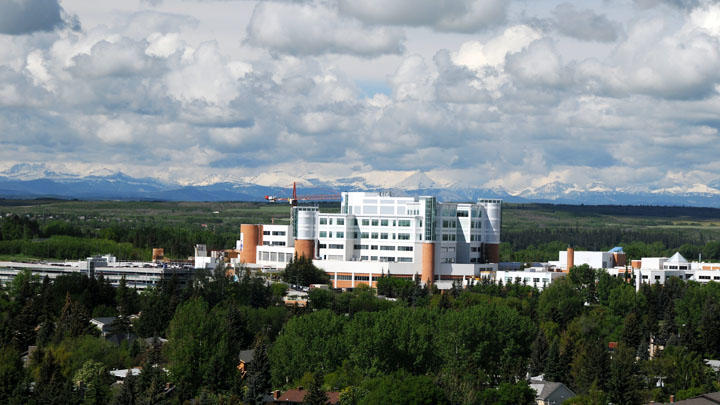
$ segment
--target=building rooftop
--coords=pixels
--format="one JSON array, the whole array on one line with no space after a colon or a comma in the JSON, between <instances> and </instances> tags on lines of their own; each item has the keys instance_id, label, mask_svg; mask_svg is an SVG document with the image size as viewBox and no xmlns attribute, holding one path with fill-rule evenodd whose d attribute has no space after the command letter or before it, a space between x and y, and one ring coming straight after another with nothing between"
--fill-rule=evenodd
<instances>
[{"instance_id":1,"label":"building rooftop","mask_svg":"<svg viewBox=\"0 0 720 405\"><path fill-rule=\"evenodd\" d=\"M689 262L678 252L677 252L666 262L669 264L686 264Z\"/></svg>"}]
</instances>

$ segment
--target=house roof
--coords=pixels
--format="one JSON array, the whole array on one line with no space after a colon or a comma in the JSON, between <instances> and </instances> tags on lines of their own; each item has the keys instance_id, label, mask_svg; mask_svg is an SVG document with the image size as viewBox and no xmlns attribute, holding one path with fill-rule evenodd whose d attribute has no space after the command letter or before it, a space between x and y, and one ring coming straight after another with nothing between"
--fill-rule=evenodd
<instances>
[{"instance_id":1,"label":"house roof","mask_svg":"<svg viewBox=\"0 0 720 405\"><path fill-rule=\"evenodd\" d=\"M248 363L252 361L254 357L254 349L249 349L251 350L246 350L240 351L238 356L238 360L243 362Z\"/></svg>"},{"instance_id":2,"label":"house roof","mask_svg":"<svg viewBox=\"0 0 720 405\"><path fill-rule=\"evenodd\" d=\"M286 402L291 403L302 403L307 392L306 390L302 389L292 389L283 393L276 401L278 403ZM340 397L340 392L326 392L328 399L328 403L333 404L338 404Z\"/></svg>"},{"instance_id":3,"label":"house roof","mask_svg":"<svg viewBox=\"0 0 720 405\"><path fill-rule=\"evenodd\" d=\"M720 404L720 392L714 392L712 393L702 394L702 395L688 399L673 402L673 405L715 405Z\"/></svg>"},{"instance_id":4,"label":"house roof","mask_svg":"<svg viewBox=\"0 0 720 405\"><path fill-rule=\"evenodd\" d=\"M551 394L564 385L563 383L558 382L554 382L535 380L531 380L530 387L534 389L537 393L536 399L547 400ZM569 388L565 387L568 391L573 392Z\"/></svg>"},{"instance_id":5,"label":"house roof","mask_svg":"<svg viewBox=\"0 0 720 405\"><path fill-rule=\"evenodd\" d=\"M675 264L686 264L689 262L678 252L676 252L669 260L668 258L668 263Z\"/></svg>"},{"instance_id":6,"label":"house roof","mask_svg":"<svg viewBox=\"0 0 720 405\"><path fill-rule=\"evenodd\" d=\"M98 318L93 318L92 317L91 322L98 324L105 325L109 325L113 323L117 318L115 317L96 317Z\"/></svg>"}]
</instances>

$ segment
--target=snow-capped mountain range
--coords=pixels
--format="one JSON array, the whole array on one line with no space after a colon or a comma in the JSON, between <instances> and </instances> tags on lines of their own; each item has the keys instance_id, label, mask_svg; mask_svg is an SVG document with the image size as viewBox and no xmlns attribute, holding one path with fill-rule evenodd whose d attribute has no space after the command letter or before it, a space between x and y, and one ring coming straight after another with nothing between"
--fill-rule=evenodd
<instances>
[{"instance_id":1,"label":"snow-capped mountain range","mask_svg":"<svg viewBox=\"0 0 720 405\"><path fill-rule=\"evenodd\" d=\"M229 178L220 176L212 176L193 182L185 180L165 181L148 177L138 178L119 172L105 169L93 171L86 175L80 175L51 170L43 164L18 164L0 172L0 198L54 198L192 201L227 201L232 200L261 201L265 195L290 196L292 182L296 182L301 195L334 193L342 191L391 191L397 195L435 195L443 201L470 201L480 198L499 198L511 202L542 202L576 204L663 205L720 207L720 184L689 184L685 186L675 185L658 189L615 188L599 183L580 185L561 182L551 182L537 187L509 190L502 187L464 187L439 181L420 171L395 173L392 177L383 172L371 172L361 173L353 177L326 180L311 176L299 176L279 171L264 173L258 176Z\"/></svg>"}]
</instances>

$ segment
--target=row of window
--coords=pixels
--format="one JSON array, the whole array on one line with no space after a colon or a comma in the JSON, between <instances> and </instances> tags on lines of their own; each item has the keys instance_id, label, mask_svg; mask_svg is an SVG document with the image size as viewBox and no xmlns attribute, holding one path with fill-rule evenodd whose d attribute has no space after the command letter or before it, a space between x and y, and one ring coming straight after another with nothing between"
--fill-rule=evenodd
<instances>
[{"instance_id":1,"label":"row of window","mask_svg":"<svg viewBox=\"0 0 720 405\"><path fill-rule=\"evenodd\" d=\"M410 240L410 233L389 233L367 232L353 232L353 239L373 239L390 240L388 239L397 240ZM345 236L343 231L338 231L334 232L330 231L319 231L319 238L333 238L333 234L335 238L344 238Z\"/></svg>"},{"instance_id":2,"label":"row of window","mask_svg":"<svg viewBox=\"0 0 720 405\"><path fill-rule=\"evenodd\" d=\"M344 249L344 245L342 244L319 244L319 248L322 249Z\"/></svg>"},{"instance_id":3,"label":"row of window","mask_svg":"<svg viewBox=\"0 0 720 405\"><path fill-rule=\"evenodd\" d=\"M283 241L271 241L273 242L267 241L263 241L263 245L266 246L284 246L287 244Z\"/></svg>"},{"instance_id":4,"label":"row of window","mask_svg":"<svg viewBox=\"0 0 720 405\"><path fill-rule=\"evenodd\" d=\"M345 223L344 218L332 218L320 217L318 222L322 225L333 225L333 223L336 225L344 225Z\"/></svg>"},{"instance_id":5,"label":"row of window","mask_svg":"<svg viewBox=\"0 0 720 405\"><path fill-rule=\"evenodd\" d=\"M392 251L396 251L396 246L383 246L373 245L358 244L354 245L354 250L373 250ZM397 246L397 250L401 251L412 252L414 247L410 246Z\"/></svg>"},{"instance_id":6,"label":"row of window","mask_svg":"<svg viewBox=\"0 0 720 405\"><path fill-rule=\"evenodd\" d=\"M325 237L333 238L333 233L331 230L330 232L326 231L320 231L319 233L319 237L322 238L327 238ZM338 231L336 232L335 233L335 237L338 238L344 238L344 232L342 231Z\"/></svg>"},{"instance_id":7,"label":"row of window","mask_svg":"<svg viewBox=\"0 0 720 405\"><path fill-rule=\"evenodd\" d=\"M359 222L364 226L390 226L411 227L411 220L407 219L396 220L382 219L363 219ZM334 218L320 217L319 221L320 225L344 225L345 223L344 218ZM355 226L359 225L358 220L354 219L353 223ZM422 226L422 221L420 221L418 226Z\"/></svg>"},{"instance_id":8,"label":"row of window","mask_svg":"<svg viewBox=\"0 0 720 405\"><path fill-rule=\"evenodd\" d=\"M522 279L519 277L515 277L514 279L511 277L505 277L505 282L509 283L512 282L517 282L522 281L527 282L531 282L529 277L526 277ZM540 278L532 278L532 282L535 283L539 283L541 280ZM542 277L542 282L547 283L550 281L549 278L543 278Z\"/></svg>"},{"instance_id":9,"label":"row of window","mask_svg":"<svg viewBox=\"0 0 720 405\"><path fill-rule=\"evenodd\" d=\"M273 236L285 236L287 232L283 231L274 231L264 230L263 233L263 235L268 236L272 235Z\"/></svg>"}]
</instances>

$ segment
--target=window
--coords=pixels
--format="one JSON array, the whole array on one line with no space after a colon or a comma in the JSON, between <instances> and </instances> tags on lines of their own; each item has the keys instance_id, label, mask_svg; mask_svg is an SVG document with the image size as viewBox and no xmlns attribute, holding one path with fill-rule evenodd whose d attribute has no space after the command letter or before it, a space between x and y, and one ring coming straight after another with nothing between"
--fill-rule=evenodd
<instances>
[{"instance_id":1,"label":"window","mask_svg":"<svg viewBox=\"0 0 720 405\"><path fill-rule=\"evenodd\" d=\"M337 275L337 280L340 281L340 280L344 281L348 281L352 280L352 276L350 275Z\"/></svg>"},{"instance_id":2,"label":"window","mask_svg":"<svg viewBox=\"0 0 720 405\"><path fill-rule=\"evenodd\" d=\"M285 236L286 234L286 232L284 231L274 231L273 230L272 235L277 236Z\"/></svg>"},{"instance_id":3,"label":"window","mask_svg":"<svg viewBox=\"0 0 720 405\"><path fill-rule=\"evenodd\" d=\"M411 221L409 220L398 220L398 226L403 227L410 227L411 225Z\"/></svg>"},{"instance_id":4,"label":"window","mask_svg":"<svg viewBox=\"0 0 720 405\"><path fill-rule=\"evenodd\" d=\"M263 235L271 235L271 232L269 231L263 231Z\"/></svg>"},{"instance_id":5,"label":"window","mask_svg":"<svg viewBox=\"0 0 720 405\"><path fill-rule=\"evenodd\" d=\"M394 262L395 260L395 258L393 257L382 257L382 256L378 259L382 262Z\"/></svg>"},{"instance_id":6,"label":"window","mask_svg":"<svg viewBox=\"0 0 720 405\"><path fill-rule=\"evenodd\" d=\"M368 260L368 256L362 256L361 255L360 260L364 261L367 261Z\"/></svg>"},{"instance_id":7,"label":"window","mask_svg":"<svg viewBox=\"0 0 720 405\"><path fill-rule=\"evenodd\" d=\"M397 250L400 251L413 251L413 247L411 246L398 246Z\"/></svg>"},{"instance_id":8,"label":"window","mask_svg":"<svg viewBox=\"0 0 720 405\"><path fill-rule=\"evenodd\" d=\"M333 232L331 231L329 232L328 233L328 237L331 238L333 237Z\"/></svg>"},{"instance_id":9,"label":"window","mask_svg":"<svg viewBox=\"0 0 720 405\"><path fill-rule=\"evenodd\" d=\"M408 233L398 233L398 235L397 235L399 240L410 240L410 234Z\"/></svg>"},{"instance_id":10,"label":"window","mask_svg":"<svg viewBox=\"0 0 720 405\"><path fill-rule=\"evenodd\" d=\"M383 226L388 226L388 220L386 219L384 219L380 221L380 225Z\"/></svg>"},{"instance_id":11,"label":"window","mask_svg":"<svg viewBox=\"0 0 720 405\"><path fill-rule=\"evenodd\" d=\"M388 239L388 234L386 233L381 233L380 235L380 239Z\"/></svg>"},{"instance_id":12,"label":"window","mask_svg":"<svg viewBox=\"0 0 720 405\"><path fill-rule=\"evenodd\" d=\"M533 278L533 282L536 283L540 281L540 278Z\"/></svg>"},{"instance_id":13,"label":"window","mask_svg":"<svg viewBox=\"0 0 720 405\"><path fill-rule=\"evenodd\" d=\"M339 238L344 238L344 233L343 231L339 231L337 232L336 233L336 237Z\"/></svg>"},{"instance_id":14,"label":"window","mask_svg":"<svg viewBox=\"0 0 720 405\"><path fill-rule=\"evenodd\" d=\"M455 241L456 239L456 235L454 234L443 234L442 236L442 240L445 241Z\"/></svg>"},{"instance_id":15,"label":"window","mask_svg":"<svg viewBox=\"0 0 720 405\"><path fill-rule=\"evenodd\" d=\"M661 277L659 276L655 276L655 280L660 280Z\"/></svg>"},{"instance_id":16,"label":"window","mask_svg":"<svg viewBox=\"0 0 720 405\"><path fill-rule=\"evenodd\" d=\"M358 245L354 245L354 249L359 250L364 249L368 249L368 245L364 245L360 244Z\"/></svg>"},{"instance_id":17,"label":"window","mask_svg":"<svg viewBox=\"0 0 720 405\"><path fill-rule=\"evenodd\" d=\"M353 224L354 226L358 226L358 222L357 218L354 218L353 220Z\"/></svg>"},{"instance_id":18,"label":"window","mask_svg":"<svg viewBox=\"0 0 720 405\"><path fill-rule=\"evenodd\" d=\"M362 225L367 226L370 224L369 219L362 219Z\"/></svg>"},{"instance_id":19,"label":"window","mask_svg":"<svg viewBox=\"0 0 720 405\"><path fill-rule=\"evenodd\" d=\"M361 238L367 239L368 237L369 239L369 233L367 232L361 232Z\"/></svg>"},{"instance_id":20,"label":"window","mask_svg":"<svg viewBox=\"0 0 720 405\"><path fill-rule=\"evenodd\" d=\"M325 231L320 231L319 233L319 237L323 238L327 237L327 232Z\"/></svg>"},{"instance_id":21,"label":"window","mask_svg":"<svg viewBox=\"0 0 720 405\"><path fill-rule=\"evenodd\" d=\"M354 239L358 239L359 237L359 232L353 232L353 237Z\"/></svg>"},{"instance_id":22,"label":"window","mask_svg":"<svg viewBox=\"0 0 720 405\"><path fill-rule=\"evenodd\" d=\"M357 281L369 281L369 276L356 276L355 279Z\"/></svg>"},{"instance_id":23,"label":"window","mask_svg":"<svg viewBox=\"0 0 720 405\"><path fill-rule=\"evenodd\" d=\"M380 246L380 250L385 251L395 251L395 246Z\"/></svg>"},{"instance_id":24,"label":"window","mask_svg":"<svg viewBox=\"0 0 720 405\"><path fill-rule=\"evenodd\" d=\"M699 276L699 279L704 280L710 280L710 276Z\"/></svg>"},{"instance_id":25,"label":"window","mask_svg":"<svg viewBox=\"0 0 720 405\"><path fill-rule=\"evenodd\" d=\"M373 219L371 222L372 226L378 226L379 222L377 219Z\"/></svg>"},{"instance_id":26,"label":"window","mask_svg":"<svg viewBox=\"0 0 720 405\"><path fill-rule=\"evenodd\" d=\"M370 250L378 250L378 246L376 245L371 245L370 248Z\"/></svg>"},{"instance_id":27,"label":"window","mask_svg":"<svg viewBox=\"0 0 720 405\"><path fill-rule=\"evenodd\" d=\"M468 217L468 211L457 211L457 217Z\"/></svg>"},{"instance_id":28,"label":"window","mask_svg":"<svg viewBox=\"0 0 720 405\"><path fill-rule=\"evenodd\" d=\"M322 217L319 219L319 223L322 225L328 224L327 223L327 218Z\"/></svg>"},{"instance_id":29,"label":"window","mask_svg":"<svg viewBox=\"0 0 720 405\"><path fill-rule=\"evenodd\" d=\"M378 235L380 235L376 232L374 232L371 234L371 238L374 239L378 239Z\"/></svg>"},{"instance_id":30,"label":"window","mask_svg":"<svg viewBox=\"0 0 720 405\"><path fill-rule=\"evenodd\" d=\"M337 218L336 220L336 224L339 225L344 225L344 218Z\"/></svg>"},{"instance_id":31,"label":"window","mask_svg":"<svg viewBox=\"0 0 720 405\"><path fill-rule=\"evenodd\" d=\"M342 244L329 244L328 247L330 249L344 249L344 245Z\"/></svg>"},{"instance_id":32,"label":"window","mask_svg":"<svg viewBox=\"0 0 720 405\"><path fill-rule=\"evenodd\" d=\"M327 247L327 246L326 244L322 244L322 243L318 245L320 249L323 249Z\"/></svg>"},{"instance_id":33,"label":"window","mask_svg":"<svg viewBox=\"0 0 720 405\"><path fill-rule=\"evenodd\" d=\"M412 262L412 258L403 257L399 257L398 259L397 257L397 262Z\"/></svg>"}]
</instances>

